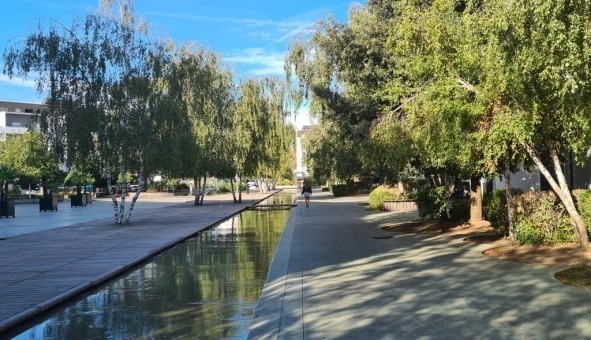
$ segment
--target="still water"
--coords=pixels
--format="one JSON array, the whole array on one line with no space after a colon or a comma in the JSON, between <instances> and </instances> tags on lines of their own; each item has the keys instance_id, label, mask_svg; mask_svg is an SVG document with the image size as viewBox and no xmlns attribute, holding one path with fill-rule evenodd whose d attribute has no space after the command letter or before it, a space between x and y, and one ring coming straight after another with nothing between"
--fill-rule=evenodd
<instances>
[{"instance_id":1,"label":"still water","mask_svg":"<svg viewBox=\"0 0 591 340\"><path fill-rule=\"evenodd\" d=\"M253 210L244 212L155 257L152 261L118 277L87 293L78 299L53 310L27 325L29 329L15 336L15 339L146 339L245 338L253 315L253 309L261 293L271 260L288 217L290 210ZM261 204L292 203L292 195L277 195L269 201Z\"/></svg>"}]
</instances>

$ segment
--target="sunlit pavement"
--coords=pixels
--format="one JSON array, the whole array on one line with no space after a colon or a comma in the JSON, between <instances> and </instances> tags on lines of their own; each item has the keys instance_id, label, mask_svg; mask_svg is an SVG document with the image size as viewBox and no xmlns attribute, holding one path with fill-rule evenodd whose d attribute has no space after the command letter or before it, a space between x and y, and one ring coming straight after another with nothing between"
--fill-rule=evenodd
<instances>
[{"instance_id":1,"label":"sunlit pavement","mask_svg":"<svg viewBox=\"0 0 591 340\"><path fill-rule=\"evenodd\" d=\"M59 202L57 211L39 211L39 204L15 204L15 218L0 218L0 239L13 237L19 235L57 228L79 223L92 221L96 220L107 219L114 221L114 210L111 199L101 198L92 202L85 207L71 207L70 201L66 200ZM141 216L142 213L157 208L178 204L192 200L191 196L163 198L156 199L152 198L142 198L140 195L132 215L132 219L136 216ZM131 199L126 202L126 209L129 209Z\"/></svg>"},{"instance_id":2,"label":"sunlit pavement","mask_svg":"<svg viewBox=\"0 0 591 340\"><path fill-rule=\"evenodd\" d=\"M468 339L591 339L591 292L563 285L552 276L560 267L513 263L489 258L481 254L488 245L476 245L445 235L415 235L385 232L379 228L391 223L416 218L412 213L369 212L362 204L368 197L333 198L329 194L314 192L308 209L301 204L293 210L279 245L261 298L257 306L249 337L255 339Z\"/></svg>"}]
</instances>

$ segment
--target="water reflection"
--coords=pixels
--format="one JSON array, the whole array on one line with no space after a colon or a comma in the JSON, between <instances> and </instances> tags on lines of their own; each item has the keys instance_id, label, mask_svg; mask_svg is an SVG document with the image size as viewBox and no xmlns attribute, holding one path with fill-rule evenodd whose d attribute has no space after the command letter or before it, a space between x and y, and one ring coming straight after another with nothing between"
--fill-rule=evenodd
<instances>
[{"instance_id":1,"label":"water reflection","mask_svg":"<svg viewBox=\"0 0 591 340\"><path fill-rule=\"evenodd\" d=\"M160 255L147 264L86 294L78 300L57 309L31 325L29 329L18 335L15 339L77 339L196 338L245 338L252 318L252 310L261 292L271 260L290 210L266 210L262 211L246 211ZM276 203L290 203L291 196L283 195L274 199Z\"/></svg>"}]
</instances>

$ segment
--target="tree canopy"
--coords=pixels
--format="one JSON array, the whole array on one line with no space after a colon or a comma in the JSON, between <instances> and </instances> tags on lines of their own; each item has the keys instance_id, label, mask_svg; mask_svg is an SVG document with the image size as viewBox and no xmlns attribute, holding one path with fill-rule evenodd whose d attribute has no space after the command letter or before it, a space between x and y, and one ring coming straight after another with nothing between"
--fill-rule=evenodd
<instances>
[{"instance_id":1,"label":"tree canopy","mask_svg":"<svg viewBox=\"0 0 591 340\"><path fill-rule=\"evenodd\" d=\"M42 134L39 132L30 131L23 134L11 136L6 142L2 144L0 156L0 163L3 169L10 172L14 176L18 176L21 180L30 181L41 181L44 196L47 194L47 181L55 178L60 173L59 166L58 157L48 149Z\"/></svg>"},{"instance_id":2,"label":"tree canopy","mask_svg":"<svg viewBox=\"0 0 591 340\"><path fill-rule=\"evenodd\" d=\"M4 73L11 77L34 77L39 92L47 96L46 107L37 118L49 147L70 168L87 168L101 164L110 190L112 175L132 173L139 178L140 189L134 195L127 215L125 208L126 176L122 177L120 202L112 195L116 223L127 223L140 192L147 172L192 178L203 189L207 175L230 177L276 172L281 159L285 159L291 145L286 133L292 132L286 120L284 84L276 78L243 79L240 85L235 85L235 75L224 66L221 56L189 43L177 47L172 42L151 39L145 22L136 22L132 0L112 1L99 1L100 9L66 27L54 21L43 22L22 41L11 42L4 51L5 64Z\"/></svg>"},{"instance_id":3,"label":"tree canopy","mask_svg":"<svg viewBox=\"0 0 591 340\"><path fill-rule=\"evenodd\" d=\"M580 162L587 161L591 135L590 82L591 31L588 21L591 6L585 1L514 1L510 2L486 0L375 1L352 10L348 24L335 23L331 18L319 23L313 35L292 44L286 60L286 70L302 101L308 100L313 114L318 116L323 132L316 135L314 147L311 151L313 172L335 175L338 161L330 156L333 151L342 156L353 156L357 174L368 168L375 174L382 174L382 179L397 180L409 164L417 164L425 174L441 171L465 178L499 173L517 163L534 164L546 178L569 212L582 247L588 247L588 233L571 196L561 165L571 159ZM363 147L345 154L340 149L350 141Z\"/></svg>"}]
</instances>

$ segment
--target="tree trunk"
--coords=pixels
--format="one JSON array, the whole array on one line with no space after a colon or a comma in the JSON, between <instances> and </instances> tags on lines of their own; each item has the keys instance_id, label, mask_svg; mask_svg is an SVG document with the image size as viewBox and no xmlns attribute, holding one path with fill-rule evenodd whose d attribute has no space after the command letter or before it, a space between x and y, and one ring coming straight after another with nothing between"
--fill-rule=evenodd
<instances>
[{"instance_id":1,"label":"tree trunk","mask_svg":"<svg viewBox=\"0 0 591 340\"><path fill-rule=\"evenodd\" d=\"M402 181L398 181L397 185L398 187L398 191L399 189L400 194L404 194L405 192L405 187L403 182Z\"/></svg>"},{"instance_id":2,"label":"tree trunk","mask_svg":"<svg viewBox=\"0 0 591 340\"><path fill-rule=\"evenodd\" d=\"M119 217L118 210L118 202L116 198L114 193L113 193L111 184L112 182L112 176L109 162L107 162L106 165L107 185L107 190L112 200L114 211L115 224L120 224L118 218Z\"/></svg>"},{"instance_id":3,"label":"tree trunk","mask_svg":"<svg viewBox=\"0 0 591 340\"><path fill-rule=\"evenodd\" d=\"M205 193L207 180L207 175L206 175L204 176L203 177L203 182L201 186L201 190L200 199L199 205L203 205Z\"/></svg>"},{"instance_id":4,"label":"tree trunk","mask_svg":"<svg viewBox=\"0 0 591 340\"><path fill-rule=\"evenodd\" d=\"M48 197L47 183L47 179L44 177L41 178L41 183L43 196L44 198Z\"/></svg>"},{"instance_id":5,"label":"tree trunk","mask_svg":"<svg viewBox=\"0 0 591 340\"><path fill-rule=\"evenodd\" d=\"M200 203L199 196L201 193L201 181L200 177L193 177L193 185L195 188L195 198L193 201L193 205L201 205Z\"/></svg>"},{"instance_id":6,"label":"tree trunk","mask_svg":"<svg viewBox=\"0 0 591 340\"><path fill-rule=\"evenodd\" d=\"M569 189L555 148L550 148L550 156L552 160L555 175L558 180L558 184L555 180L551 173L542 162L540 158L532 148L527 143L522 143L530 157L544 176L565 207L572 221L574 230L579 239L580 247L585 250L589 250L589 238L587 229L584 221L577 210L573 200Z\"/></svg>"},{"instance_id":7,"label":"tree trunk","mask_svg":"<svg viewBox=\"0 0 591 340\"><path fill-rule=\"evenodd\" d=\"M242 189L241 191L242 178L240 177L239 176L237 181L238 199L238 203L242 203Z\"/></svg>"},{"instance_id":8,"label":"tree trunk","mask_svg":"<svg viewBox=\"0 0 591 340\"><path fill-rule=\"evenodd\" d=\"M482 204L482 189L480 180L482 176L471 176L471 182L470 199L471 203L470 208L470 223L477 223L483 220L482 215L483 211Z\"/></svg>"},{"instance_id":9,"label":"tree trunk","mask_svg":"<svg viewBox=\"0 0 591 340\"><path fill-rule=\"evenodd\" d=\"M507 154L505 157L505 167L504 171L505 183L505 189L507 210L508 224L508 230L510 240L515 240L513 217L512 192L511 180L510 160Z\"/></svg>"},{"instance_id":10,"label":"tree trunk","mask_svg":"<svg viewBox=\"0 0 591 340\"><path fill-rule=\"evenodd\" d=\"M121 179L121 198L119 206L119 210L118 219L116 222L118 224L122 224L124 220L125 206L125 205L127 190L126 172L127 170L126 166L126 162L123 158L121 161L120 169Z\"/></svg>"},{"instance_id":11,"label":"tree trunk","mask_svg":"<svg viewBox=\"0 0 591 340\"><path fill-rule=\"evenodd\" d=\"M6 202L8 199L8 181L6 180L4 180L2 188L1 199L2 202ZM30 194L30 191L29 192Z\"/></svg>"},{"instance_id":12,"label":"tree trunk","mask_svg":"<svg viewBox=\"0 0 591 340\"><path fill-rule=\"evenodd\" d=\"M123 224L128 224L134 208L138 198L143 190L143 186L145 185L145 179L144 170L143 159L141 159L140 162L139 181L139 185L137 190L134 195L130 204L129 210L125 220Z\"/></svg>"},{"instance_id":13,"label":"tree trunk","mask_svg":"<svg viewBox=\"0 0 591 340\"><path fill-rule=\"evenodd\" d=\"M237 200L234 188L234 185L233 178L230 178L231 191L232 193L234 203L238 203L238 200Z\"/></svg>"}]
</instances>

